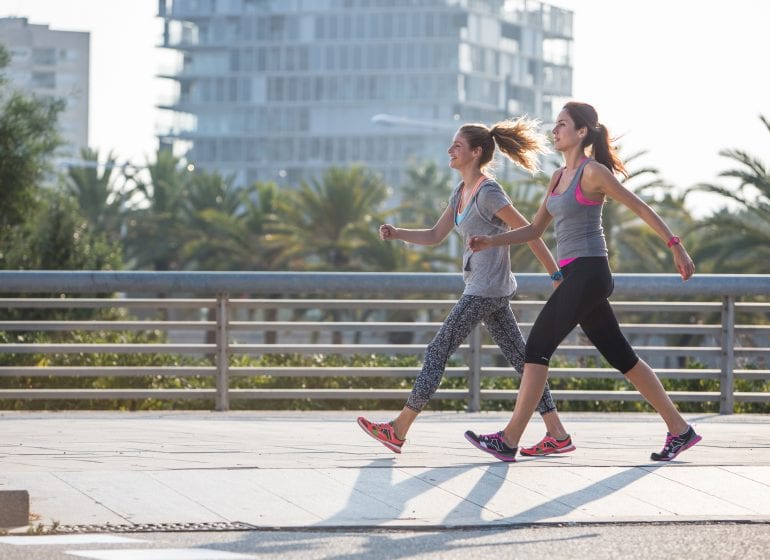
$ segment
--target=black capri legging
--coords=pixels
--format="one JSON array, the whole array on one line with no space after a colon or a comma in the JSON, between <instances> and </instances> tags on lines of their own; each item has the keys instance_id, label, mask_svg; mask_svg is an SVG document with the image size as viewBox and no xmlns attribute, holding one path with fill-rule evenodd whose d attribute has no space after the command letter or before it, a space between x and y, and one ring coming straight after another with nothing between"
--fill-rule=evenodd
<instances>
[{"instance_id":1,"label":"black capri legging","mask_svg":"<svg viewBox=\"0 0 770 560\"><path fill-rule=\"evenodd\" d=\"M634 367L639 359L632 347L620 330L619 325L608 300L614 288L614 283L607 259L603 257L581 257L571 262L562 269L564 280L551 296L537 318L527 339L525 351L525 362L548 366L551 356L565 337L579 324L589 339L610 364L624 374Z\"/></svg>"}]
</instances>

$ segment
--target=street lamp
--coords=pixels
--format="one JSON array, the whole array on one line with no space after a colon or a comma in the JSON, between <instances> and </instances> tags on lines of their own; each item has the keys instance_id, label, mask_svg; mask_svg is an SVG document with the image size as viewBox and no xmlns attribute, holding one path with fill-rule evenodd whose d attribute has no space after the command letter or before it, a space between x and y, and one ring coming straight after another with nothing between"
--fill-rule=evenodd
<instances>
[{"instance_id":1,"label":"street lamp","mask_svg":"<svg viewBox=\"0 0 770 560\"><path fill-rule=\"evenodd\" d=\"M436 121L416 119L382 113L371 116L371 123L386 126L408 126L439 131L455 131L457 127L457 123L449 123L445 121ZM455 121L459 120L459 115L455 115Z\"/></svg>"}]
</instances>

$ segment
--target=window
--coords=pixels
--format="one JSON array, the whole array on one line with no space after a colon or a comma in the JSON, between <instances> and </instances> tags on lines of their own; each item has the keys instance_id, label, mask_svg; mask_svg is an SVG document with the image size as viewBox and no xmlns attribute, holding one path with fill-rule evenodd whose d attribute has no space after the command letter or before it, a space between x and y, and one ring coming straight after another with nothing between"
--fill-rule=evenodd
<instances>
[{"instance_id":1,"label":"window","mask_svg":"<svg viewBox=\"0 0 770 560\"><path fill-rule=\"evenodd\" d=\"M32 88L49 89L54 89L56 86L56 74L52 72L32 72Z\"/></svg>"},{"instance_id":2,"label":"window","mask_svg":"<svg viewBox=\"0 0 770 560\"><path fill-rule=\"evenodd\" d=\"M52 65L56 64L56 50L53 48L35 48L33 51L32 60L33 64L40 65Z\"/></svg>"}]
</instances>

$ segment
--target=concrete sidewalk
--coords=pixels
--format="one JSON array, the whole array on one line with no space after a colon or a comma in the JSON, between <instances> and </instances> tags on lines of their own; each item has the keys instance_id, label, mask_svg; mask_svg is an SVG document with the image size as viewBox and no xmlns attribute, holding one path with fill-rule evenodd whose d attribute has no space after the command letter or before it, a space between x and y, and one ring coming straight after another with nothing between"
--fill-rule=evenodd
<instances>
[{"instance_id":1,"label":"concrete sidewalk","mask_svg":"<svg viewBox=\"0 0 770 560\"><path fill-rule=\"evenodd\" d=\"M503 428L509 413L423 413L413 428L402 455L396 455L365 435L355 423L357 412L322 412L22 413L0 413L0 490L28 490L36 525L57 523L75 529L105 530L147 524L150 531L174 524L283 528L344 527L459 527L570 522L753 521L770 522L770 417L762 415L686 415L705 439L671 463L650 462L649 454L662 446L665 429L657 415L613 413L566 413L561 415L578 449L570 454L503 464L473 448L462 436L466 428L485 433ZM529 444L543 437L542 422L534 417L522 441ZM366 412L368 419L389 420L393 412Z\"/></svg>"}]
</instances>

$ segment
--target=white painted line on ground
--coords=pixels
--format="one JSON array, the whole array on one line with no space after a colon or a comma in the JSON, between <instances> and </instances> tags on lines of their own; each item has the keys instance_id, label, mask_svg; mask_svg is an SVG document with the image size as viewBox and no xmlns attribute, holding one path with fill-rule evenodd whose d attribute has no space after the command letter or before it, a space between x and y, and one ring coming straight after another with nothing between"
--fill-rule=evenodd
<instances>
[{"instance_id":1,"label":"white painted line on ground","mask_svg":"<svg viewBox=\"0 0 770 560\"><path fill-rule=\"evenodd\" d=\"M32 535L18 536L8 536L0 537L0 544L8 544L22 546L58 545L87 544L113 544L136 543L147 542L146 540L103 534L76 534L74 535L50 535L36 536Z\"/></svg>"},{"instance_id":2,"label":"white painted line on ground","mask_svg":"<svg viewBox=\"0 0 770 560\"><path fill-rule=\"evenodd\" d=\"M255 556L224 551L195 548L184 548L182 549L144 549L122 550L98 550L66 551L66 554L97 560L254 560Z\"/></svg>"}]
</instances>

